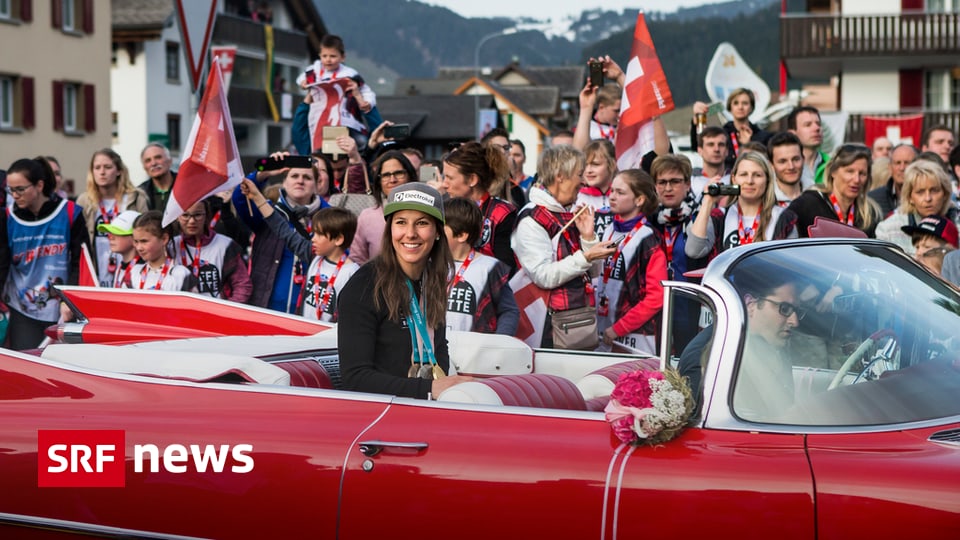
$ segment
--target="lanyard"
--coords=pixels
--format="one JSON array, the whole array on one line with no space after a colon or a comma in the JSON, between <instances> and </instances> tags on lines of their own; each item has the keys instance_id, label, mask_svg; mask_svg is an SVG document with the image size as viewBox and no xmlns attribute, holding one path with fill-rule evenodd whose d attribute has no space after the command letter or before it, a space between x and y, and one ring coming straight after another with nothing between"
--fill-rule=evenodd
<instances>
[{"instance_id":1,"label":"lanyard","mask_svg":"<svg viewBox=\"0 0 960 540\"><path fill-rule=\"evenodd\" d=\"M189 253L188 249L185 243L185 238L181 236L180 248L181 250L181 261L183 265L190 268L194 276L199 276L199 269L201 250L201 245L199 237L198 237L195 248L196 252L193 256L191 254L192 262L188 263L186 257Z\"/></svg>"},{"instance_id":2,"label":"lanyard","mask_svg":"<svg viewBox=\"0 0 960 540\"><path fill-rule=\"evenodd\" d=\"M667 225L665 228L667 233L664 237L664 244L666 253L667 263L668 265L672 263L673 259L673 255L674 245L681 231L682 225L671 226Z\"/></svg>"},{"instance_id":3,"label":"lanyard","mask_svg":"<svg viewBox=\"0 0 960 540\"><path fill-rule=\"evenodd\" d=\"M569 227L563 228L563 225L557 217L552 212L548 211L546 213L553 219L556 224L560 226L563 230L562 233L569 245L572 253L575 252L579 249L572 239L569 233Z\"/></svg>"},{"instance_id":4,"label":"lanyard","mask_svg":"<svg viewBox=\"0 0 960 540\"><path fill-rule=\"evenodd\" d=\"M736 133L730 133L731 143L732 141L733 156L736 157L739 155L739 145L738 138Z\"/></svg>"},{"instance_id":5,"label":"lanyard","mask_svg":"<svg viewBox=\"0 0 960 540\"><path fill-rule=\"evenodd\" d=\"M122 288L123 284L128 282L132 269L134 265L134 261L132 260L127 262L125 267L123 262L120 263L120 267L116 269L113 286L115 288ZM122 278L120 275L120 270L123 269ZM143 284L141 281L141 289Z\"/></svg>"},{"instance_id":6,"label":"lanyard","mask_svg":"<svg viewBox=\"0 0 960 540\"><path fill-rule=\"evenodd\" d=\"M333 272L328 280L327 288L326 286L322 300L320 298L320 280L321 274L319 270L322 265L322 260L318 267L314 279L314 301L317 307L317 319L319 320L329 304L336 279L347 257L344 252L341 256Z\"/></svg>"},{"instance_id":7,"label":"lanyard","mask_svg":"<svg viewBox=\"0 0 960 540\"><path fill-rule=\"evenodd\" d=\"M613 268L620 257L624 248L640 228L647 224L646 218L641 216L641 219L635 224L633 228L618 245L617 249L611 258L608 258L604 267L602 281L605 291L605 288L609 280Z\"/></svg>"},{"instance_id":8,"label":"lanyard","mask_svg":"<svg viewBox=\"0 0 960 540\"><path fill-rule=\"evenodd\" d=\"M855 204L851 204L850 209L849 207L846 222L844 219L842 209L840 208L838 200L834 194L830 194L829 198L835 212L840 222L850 226L854 226L854 210Z\"/></svg>"},{"instance_id":9,"label":"lanyard","mask_svg":"<svg viewBox=\"0 0 960 540\"><path fill-rule=\"evenodd\" d=\"M438 366L424 315L417 301L412 283L409 279L406 280L410 294L410 315L407 316L407 323L410 331L413 351L412 364L423 366L424 360L421 356L419 347L419 343L423 343L424 355L428 363L433 366L433 378L436 379L442 377L443 373Z\"/></svg>"},{"instance_id":10,"label":"lanyard","mask_svg":"<svg viewBox=\"0 0 960 540\"><path fill-rule=\"evenodd\" d=\"M737 206L738 216L738 233L739 245L744 245L753 243L754 239L756 236L760 216L763 210L761 205L757 214L754 218L752 226L748 229L744 228L742 210L738 202Z\"/></svg>"},{"instance_id":11,"label":"lanyard","mask_svg":"<svg viewBox=\"0 0 960 540\"><path fill-rule=\"evenodd\" d=\"M613 141L614 137L614 128L608 124L604 124L596 120L594 116L594 120L597 124L598 130L601 138L611 141ZM603 126L607 125L609 129L605 132Z\"/></svg>"},{"instance_id":12,"label":"lanyard","mask_svg":"<svg viewBox=\"0 0 960 540\"><path fill-rule=\"evenodd\" d=\"M463 276L476 254L475 250L471 249L467 256L461 265L453 279L448 287L448 293L453 290L459 282L463 280Z\"/></svg>"},{"instance_id":13,"label":"lanyard","mask_svg":"<svg viewBox=\"0 0 960 540\"><path fill-rule=\"evenodd\" d=\"M99 207L102 218L102 222L105 224L111 223L112 218L117 216L119 212L119 200L115 198L113 212L108 212L104 206L102 200L99 204Z\"/></svg>"},{"instance_id":14,"label":"lanyard","mask_svg":"<svg viewBox=\"0 0 960 540\"><path fill-rule=\"evenodd\" d=\"M160 272L160 276L156 284L152 288L152 290L160 290L161 285L170 268L172 261L167 257ZM144 289L147 273L149 269L149 263L145 262L142 271L141 269L140 284L140 290Z\"/></svg>"}]
</instances>

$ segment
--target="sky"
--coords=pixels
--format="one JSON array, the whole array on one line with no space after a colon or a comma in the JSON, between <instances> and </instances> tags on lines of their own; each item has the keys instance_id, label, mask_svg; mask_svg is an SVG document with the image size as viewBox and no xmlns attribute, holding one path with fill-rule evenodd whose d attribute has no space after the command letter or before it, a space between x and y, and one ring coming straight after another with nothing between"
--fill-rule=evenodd
<instances>
[{"instance_id":1,"label":"sky","mask_svg":"<svg viewBox=\"0 0 960 540\"><path fill-rule=\"evenodd\" d=\"M613 11L632 9L670 12L681 6L686 7L710 3L721 0L421 0L428 4L446 7L465 17L533 17L539 19L548 19L573 14L579 15L584 10L598 8Z\"/></svg>"}]
</instances>

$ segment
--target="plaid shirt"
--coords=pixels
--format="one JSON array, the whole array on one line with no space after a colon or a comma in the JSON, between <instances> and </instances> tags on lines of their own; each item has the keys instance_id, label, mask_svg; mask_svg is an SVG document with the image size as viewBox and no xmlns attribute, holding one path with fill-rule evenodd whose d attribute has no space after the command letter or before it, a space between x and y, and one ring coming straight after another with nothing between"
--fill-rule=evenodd
<instances>
[{"instance_id":1,"label":"plaid shirt","mask_svg":"<svg viewBox=\"0 0 960 540\"><path fill-rule=\"evenodd\" d=\"M536 205L526 207L520 212L519 219L529 216L537 223L543 227L551 238L560 235L557 245L556 260L561 260L579 251L581 247L579 230L574 226L568 227L560 234L561 227L573 219L573 214L569 212L553 212L542 206ZM576 277L550 291L548 302L548 307L551 312L568 310L588 306L592 295L587 293L586 286L589 282L585 274Z\"/></svg>"}]
</instances>

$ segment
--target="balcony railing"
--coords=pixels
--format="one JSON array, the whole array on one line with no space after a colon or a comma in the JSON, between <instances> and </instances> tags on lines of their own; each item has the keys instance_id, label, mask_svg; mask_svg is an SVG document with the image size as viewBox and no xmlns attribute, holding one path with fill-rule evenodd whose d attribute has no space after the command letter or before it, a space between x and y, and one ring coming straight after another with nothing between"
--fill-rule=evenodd
<instances>
[{"instance_id":1,"label":"balcony railing","mask_svg":"<svg viewBox=\"0 0 960 540\"><path fill-rule=\"evenodd\" d=\"M867 116L884 118L889 117L902 116L921 113L921 111L915 111L913 112L906 111L894 113L850 113L846 128L845 141L850 142L864 142L865 137L863 121L863 117ZM923 131L935 125L944 125L950 128L953 133L960 133L960 111L923 111ZM915 144L918 148L921 142L915 140Z\"/></svg>"},{"instance_id":2,"label":"balcony railing","mask_svg":"<svg viewBox=\"0 0 960 540\"><path fill-rule=\"evenodd\" d=\"M789 59L810 57L829 58L903 55L907 56L930 55L960 55L960 13L939 13L905 12L898 14L843 16L839 15L788 15L781 17L781 57Z\"/></svg>"},{"instance_id":3,"label":"balcony railing","mask_svg":"<svg viewBox=\"0 0 960 540\"><path fill-rule=\"evenodd\" d=\"M264 25L251 19L220 13L217 17L212 39L214 44L228 44L255 48L261 50L265 50L265 38ZM274 52L296 57L308 56L310 54L306 34L297 30L281 29L274 27Z\"/></svg>"}]
</instances>

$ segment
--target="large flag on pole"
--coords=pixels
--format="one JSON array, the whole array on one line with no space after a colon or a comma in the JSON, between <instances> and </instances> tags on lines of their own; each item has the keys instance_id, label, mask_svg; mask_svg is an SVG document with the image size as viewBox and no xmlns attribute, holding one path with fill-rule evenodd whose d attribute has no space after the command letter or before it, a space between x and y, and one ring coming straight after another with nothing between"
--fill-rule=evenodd
<instances>
[{"instance_id":1,"label":"large flag on pole","mask_svg":"<svg viewBox=\"0 0 960 540\"><path fill-rule=\"evenodd\" d=\"M642 11L637 19L630 59L627 66L623 91L620 117L616 139L616 154L619 169L639 168L643 155L654 149L654 134L652 118L661 115L674 109L673 98L646 24Z\"/></svg>"},{"instance_id":2,"label":"large flag on pole","mask_svg":"<svg viewBox=\"0 0 960 540\"><path fill-rule=\"evenodd\" d=\"M211 66L204 93L185 147L185 153L180 164L175 183L163 217L164 226L175 220L188 208L197 202L218 192L234 188L242 182L243 172L226 96L223 87L219 61L213 61Z\"/></svg>"}]
</instances>

